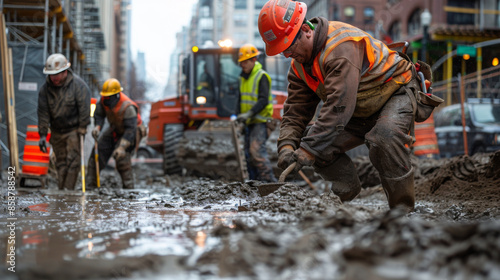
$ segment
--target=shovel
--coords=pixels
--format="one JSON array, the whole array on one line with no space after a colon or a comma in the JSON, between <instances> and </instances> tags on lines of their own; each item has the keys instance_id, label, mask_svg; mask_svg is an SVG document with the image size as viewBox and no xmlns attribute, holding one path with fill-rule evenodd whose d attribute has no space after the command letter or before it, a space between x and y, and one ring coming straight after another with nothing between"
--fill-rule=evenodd
<instances>
[{"instance_id":1,"label":"shovel","mask_svg":"<svg viewBox=\"0 0 500 280\"><path fill-rule=\"evenodd\" d=\"M278 189L285 184L285 180L286 178L296 166L296 162L294 162L283 171L279 178L278 182L276 183L268 183L262 184L257 186L259 193L262 197L266 196L272 193ZM298 172L299 174L307 183L311 189L316 190L316 188L315 187L303 172L304 171L300 170Z\"/></svg>"},{"instance_id":2,"label":"shovel","mask_svg":"<svg viewBox=\"0 0 500 280\"><path fill-rule=\"evenodd\" d=\"M100 187L100 179L99 168L98 151L98 142L99 141L95 140L95 146L94 151L95 149L95 157L96 173L97 185L99 189Z\"/></svg>"},{"instance_id":3,"label":"shovel","mask_svg":"<svg viewBox=\"0 0 500 280\"><path fill-rule=\"evenodd\" d=\"M81 166L82 184L82 192L85 193L85 173L84 156L84 137L82 133L80 136L81 154Z\"/></svg>"}]
</instances>

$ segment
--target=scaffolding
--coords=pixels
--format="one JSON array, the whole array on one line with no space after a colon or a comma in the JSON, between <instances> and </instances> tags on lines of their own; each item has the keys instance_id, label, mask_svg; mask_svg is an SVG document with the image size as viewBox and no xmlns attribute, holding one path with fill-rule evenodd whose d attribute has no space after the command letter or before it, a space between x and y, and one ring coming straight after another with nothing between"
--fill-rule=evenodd
<instances>
[{"instance_id":1,"label":"scaffolding","mask_svg":"<svg viewBox=\"0 0 500 280\"><path fill-rule=\"evenodd\" d=\"M6 157L12 157L10 151L17 155L17 159L22 160L27 125L38 123L37 116L38 91L45 81L45 75L41 72L48 56L53 53L63 53L71 63L72 71L82 77L89 86L93 96L97 96L102 79L102 73L100 65L100 51L105 50L104 37L101 27L99 12L99 7L94 0L0 0L0 7L1 17L5 19L5 37L7 44L2 45L2 50L11 54L12 67L8 70L12 72L11 79L8 83L12 87L12 92L3 92L4 97L0 101L1 112L15 111L4 116L10 117L10 122L2 121L0 125L0 145L2 149L2 162L7 162ZM7 135L9 135L9 144L7 148ZM13 121L18 125L9 125ZM15 103L8 101L15 99ZM2 83L6 83L5 78Z\"/></svg>"},{"instance_id":2,"label":"scaffolding","mask_svg":"<svg viewBox=\"0 0 500 280\"><path fill-rule=\"evenodd\" d=\"M94 92L101 85L100 51L105 49L104 38L100 22L99 9L94 0L68 0L64 1L58 0L2 0L0 4L6 19L8 42L9 46L38 47L43 47L43 56L40 63L44 64L48 55L56 52L63 53L72 64L73 71L83 77Z\"/></svg>"}]
</instances>

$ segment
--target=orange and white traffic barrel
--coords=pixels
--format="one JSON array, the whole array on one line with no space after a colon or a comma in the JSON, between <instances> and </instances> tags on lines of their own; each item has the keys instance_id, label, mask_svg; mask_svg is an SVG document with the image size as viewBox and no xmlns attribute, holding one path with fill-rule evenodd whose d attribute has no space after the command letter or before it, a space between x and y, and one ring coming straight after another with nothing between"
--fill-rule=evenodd
<instances>
[{"instance_id":1,"label":"orange and white traffic barrel","mask_svg":"<svg viewBox=\"0 0 500 280\"><path fill-rule=\"evenodd\" d=\"M40 176L47 175L48 173L50 158L50 148L51 147L47 146L47 153L44 153L40 150L39 145L40 136L38 132L38 127L35 125L27 125L26 141L24 147L23 163L22 170L22 174L36 175ZM48 143L50 137L50 131L46 138Z\"/></svg>"},{"instance_id":2,"label":"orange and white traffic barrel","mask_svg":"<svg viewBox=\"0 0 500 280\"><path fill-rule=\"evenodd\" d=\"M413 145L413 151L415 156L422 157L435 158L439 158L439 149L435 129L433 115L431 115L426 121L419 123L415 123L415 129L414 127L415 135L415 142Z\"/></svg>"}]
</instances>

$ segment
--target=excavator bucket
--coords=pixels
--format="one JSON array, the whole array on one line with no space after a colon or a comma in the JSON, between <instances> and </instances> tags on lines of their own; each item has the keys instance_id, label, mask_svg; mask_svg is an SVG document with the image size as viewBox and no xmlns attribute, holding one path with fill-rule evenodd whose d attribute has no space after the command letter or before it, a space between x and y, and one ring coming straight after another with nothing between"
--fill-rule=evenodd
<instances>
[{"instance_id":1,"label":"excavator bucket","mask_svg":"<svg viewBox=\"0 0 500 280\"><path fill-rule=\"evenodd\" d=\"M193 174L214 178L223 179L227 181L243 181L248 179L248 175L245 157L243 150L243 144L240 138L241 133L238 125L235 121L221 120L206 120L198 130L188 130L184 132L184 137L179 144L179 149L177 155L180 165Z\"/></svg>"}]
</instances>

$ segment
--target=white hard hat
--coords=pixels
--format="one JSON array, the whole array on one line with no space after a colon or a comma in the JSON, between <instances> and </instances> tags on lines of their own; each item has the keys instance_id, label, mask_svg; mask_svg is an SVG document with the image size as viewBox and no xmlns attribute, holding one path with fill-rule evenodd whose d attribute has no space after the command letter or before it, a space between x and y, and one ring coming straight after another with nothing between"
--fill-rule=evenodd
<instances>
[{"instance_id":1,"label":"white hard hat","mask_svg":"<svg viewBox=\"0 0 500 280\"><path fill-rule=\"evenodd\" d=\"M56 54L53 54L48 57L43 70L43 74L45 74L52 75L57 74L69 68L71 65L68 61L65 56L59 53L54 53Z\"/></svg>"}]
</instances>

